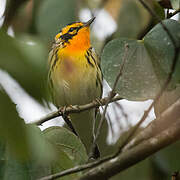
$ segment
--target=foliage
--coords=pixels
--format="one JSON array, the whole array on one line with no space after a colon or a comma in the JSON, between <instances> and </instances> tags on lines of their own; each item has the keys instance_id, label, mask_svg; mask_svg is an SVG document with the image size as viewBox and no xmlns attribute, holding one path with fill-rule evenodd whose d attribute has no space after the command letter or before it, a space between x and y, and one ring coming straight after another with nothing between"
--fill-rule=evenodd
<instances>
[{"instance_id":1,"label":"foliage","mask_svg":"<svg viewBox=\"0 0 180 180\"><path fill-rule=\"evenodd\" d=\"M115 17L112 11L107 12L113 17L117 24L117 29L113 36L105 40L98 40L97 44L99 43L105 46L102 50L101 59L101 64L104 76L112 88L118 72L122 64L124 58L126 58L124 69L116 90L123 98L135 101L140 100L153 99L162 86L168 75L171 70L172 61L174 54L174 47L169 37L160 24L152 18L140 4L132 0L117 2L122 3ZM47 78L47 68L48 48L55 34L65 25L73 21L78 21L78 14L82 8L87 7L86 1L84 2L72 0L59 0L19 1L18 9L10 8L14 1L9 0L7 10L4 16L9 16L8 22L5 22L0 31L0 69L7 71L31 96L43 105L44 100L47 100L46 82ZM35 179L73 167L87 162L88 157L85 148L80 139L68 130L61 127L52 127L41 132L39 128L35 126L25 124L16 111L16 105L11 102L11 100L0 85L0 179L14 180ZM139 179L156 179L156 175L161 173L162 177L175 170L179 167L179 159L174 155L175 150L180 147L178 143L158 153L159 158L155 156L111 179L119 179L120 177L126 179L134 179L135 175ZM148 4L160 17L173 36L178 45L180 44L180 26L179 22L169 19L165 19L164 8L155 0ZM180 56L171 82L166 93L171 92L178 88L180 83ZM108 145L105 141L107 133L107 127L102 133L102 139L103 155L111 154L118 147ZM15 37L11 37L6 34L6 26L11 22L15 32ZM74 179L81 176L81 172L61 178L65 180ZM176 10L179 9L179 0L171 0L172 7ZM28 22L22 28L22 20ZM179 97L179 92L176 91L177 95L173 102ZM17 16L10 17L11 13ZM164 179L168 179L167 175Z\"/></svg>"}]
</instances>

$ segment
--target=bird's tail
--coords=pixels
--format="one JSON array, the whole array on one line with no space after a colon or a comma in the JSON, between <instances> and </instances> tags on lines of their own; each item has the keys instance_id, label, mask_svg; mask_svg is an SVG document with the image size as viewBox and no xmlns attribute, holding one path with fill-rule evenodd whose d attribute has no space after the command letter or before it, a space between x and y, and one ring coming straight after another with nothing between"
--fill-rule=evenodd
<instances>
[{"instance_id":1,"label":"bird's tail","mask_svg":"<svg viewBox=\"0 0 180 180\"><path fill-rule=\"evenodd\" d=\"M85 146L87 150L87 153L92 155L92 158L99 158L100 154L99 149L97 145L96 144L92 150L93 140L93 123L95 116L95 109L92 109L90 110L75 114L71 114L70 116L72 124L74 128L82 142Z\"/></svg>"}]
</instances>

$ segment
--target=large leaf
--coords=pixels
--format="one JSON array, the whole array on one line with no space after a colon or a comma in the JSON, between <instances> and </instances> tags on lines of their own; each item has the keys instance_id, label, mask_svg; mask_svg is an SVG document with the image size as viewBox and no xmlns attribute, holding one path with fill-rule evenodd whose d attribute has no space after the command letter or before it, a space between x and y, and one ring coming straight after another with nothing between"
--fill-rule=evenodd
<instances>
[{"instance_id":1,"label":"large leaf","mask_svg":"<svg viewBox=\"0 0 180 180\"><path fill-rule=\"evenodd\" d=\"M5 143L1 141L0 144L0 179L3 179L5 170Z\"/></svg>"},{"instance_id":2,"label":"large leaf","mask_svg":"<svg viewBox=\"0 0 180 180\"><path fill-rule=\"evenodd\" d=\"M87 162L87 156L86 151L84 146L81 142L73 133L69 131L65 128L61 127L51 127L43 131L45 136L54 147L56 149L57 153L57 158L52 164L52 172L54 173L62 171L66 169L74 167L76 165L82 164L86 162ZM60 179L68 180L76 177L80 175L79 174L75 174L67 177L61 178Z\"/></svg>"},{"instance_id":3,"label":"large leaf","mask_svg":"<svg viewBox=\"0 0 180 180\"><path fill-rule=\"evenodd\" d=\"M55 34L60 31L62 27L63 27L67 24L72 22L75 21L76 0L44 0L39 8L37 18L36 24L38 32L42 35L45 39L52 40Z\"/></svg>"},{"instance_id":4,"label":"large leaf","mask_svg":"<svg viewBox=\"0 0 180 180\"><path fill-rule=\"evenodd\" d=\"M51 127L43 131L45 135L45 136L49 141L53 143L67 154L75 163L76 164L81 164L86 162L87 160L87 156L86 151L84 146L78 137L76 136L71 132L65 128L61 127L58 127L54 126L56 127Z\"/></svg>"},{"instance_id":5,"label":"large leaf","mask_svg":"<svg viewBox=\"0 0 180 180\"><path fill-rule=\"evenodd\" d=\"M29 144L29 152L28 158L24 161L17 159L11 152L10 154L9 148L6 148L5 159L4 171L2 175L3 175L3 179L12 180L36 179L50 174L51 172L51 165L56 159L56 151L53 147L44 137L42 133L38 127L34 126L28 126L26 127L28 146Z\"/></svg>"},{"instance_id":6,"label":"large leaf","mask_svg":"<svg viewBox=\"0 0 180 180\"><path fill-rule=\"evenodd\" d=\"M0 68L7 71L11 76L17 80L20 84L27 92L38 100L42 100L43 97L45 97L45 85L44 87L46 76L46 61L47 57L46 55L47 51L45 47L41 44L38 42L31 39L31 44L27 44L27 41L21 42L18 40L12 38L5 34L4 32L0 31Z\"/></svg>"},{"instance_id":7,"label":"large leaf","mask_svg":"<svg viewBox=\"0 0 180 180\"><path fill-rule=\"evenodd\" d=\"M0 90L0 141L6 142L11 153L12 153L21 159L26 159L30 152L29 151L29 147L27 141L27 136L24 121L18 117L18 115L16 111L15 105L14 105L6 94Z\"/></svg>"},{"instance_id":8,"label":"large leaf","mask_svg":"<svg viewBox=\"0 0 180 180\"><path fill-rule=\"evenodd\" d=\"M142 41L132 40L125 38L121 38L113 40L106 45L103 51L102 56L102 67L105 78L112 88L116 77L122 64L123 59L125 58L125 64L122 75L117 86L117 92L123 97L127 99L134 100L143 100L151 98L154 98L157 93L167 77L167 76L170 71L174 54L174 48L166 32L162 28L161 24L158 24L146 35ZM179 39L178 34L180 31L180 24L173 20L165 20L164 23L173 35L173 36L179 44ZM177 70L180 69L180 56L178 61L171 85L176 86L176 84L180 82L180 72ZM128 44L129 49L125 50L125 46ZM127 53L124 52L127 51Z\"/></svg>"},{"instance_id":9,"label":"large leaf","mask_svg":"<svg viewBox=\"0 0 180 180\"><path fill-rule=\"evenodd\" d=\"M34 160L34 161L25 162L19 161L8 154L8 151L7 153L6 161L5 163L3 180L30 180L37 179L41 177L49 175L51 172L50 164L46 163L39 162Z\"/></svg>"},{"instance_id":10,"label":"large leaf","mask_svg":"<svg viewBox=\"0 0 180 180\"><path fill-rule=\"evenodd\" d=\"M112 87L114 83L116 77L119 72L120 67L124 58L125 58L125 65L117 87L118 93L123 97L127 99L134 100L143 100L147 98L151 98L155 95L159 88L157 79L155 75L151 61L147 51L144 46L143 41L138 41L122 38L120 39L116 39L108 43L103 52L102 57L102 65L103 73L110 86ZM126 43L129 47L126 55L125 50Z\"/></svg>"},{"instance_id":11,"label":"large leaf","mask_svg":"<svg viewBox=\"0 0 180 180\"><path fill-rule=\"evenodd\" d=\"M122 1L120 10L119 14L118 23L118 27L115 37L124 37L133 38L137 38L140 33L141 32L146 28L150 21L151 17L150 15L138 1L130 0L126 0Z\"/></svg>"},{"instance_id":12,"label":"large leaf","mask_svg":"<svg viewBox=\"0 0 180 180\"><path fill-rule=\"evenodd\" d=\"M153 68L155 71L158 79L162 81L159 82L163 83L166 78L171 70L172 62L175 53L174 52L174 47L169 37L160 24L159 24L153 28L144 38L144 42L146 49L147 49L153 65ZM164 24L168 29L172 35L177 45L180 46L180 35L179 37L180 29L180 25L177 21L171 20L167 20L162 22L164 23ZM174 86L176 83L180 83L180 70L179 72L180 66L180 56L179 56L177 65L174 73L173 76Z\"/></svg>"}]
</instances>

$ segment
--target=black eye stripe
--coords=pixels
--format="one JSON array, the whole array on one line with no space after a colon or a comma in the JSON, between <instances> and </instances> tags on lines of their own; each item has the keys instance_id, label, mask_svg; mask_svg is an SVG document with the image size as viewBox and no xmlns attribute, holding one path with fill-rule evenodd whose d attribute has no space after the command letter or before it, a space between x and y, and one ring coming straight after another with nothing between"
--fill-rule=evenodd
<instances>
[{"instance_id":1,"label":"black eye stripe","mask_svg":"<svg viewBox=\"0 0 180 180\"><path fill-rule=\"evenodd\" d=\"M67 31L69 32L73 32L75 29L77 33L79 30L79 28L80 30L82 26L78 26L80 27L72 27Z\"/></svg>"},{"instance_id":2,"label":"black eye stripe","mask_svg":"<svg viewBox=\"0 0 180 180\"><path fill-rule=\"evenodd\" d=\"M78 28L76 27L71 27L68 31L68 32L72 32Z\"/></svg>"},{"instance_id":3,"label":"black eye stripe","mask_svg":"<svg viewBox=\"0 0 180 180\"><path fill-rule=\"evenodd\" d=\"M73 27L69 28L68 32L60 36L59 39L61 39L65 41L66 42L70 41L69 40L73 38L73 36L77 35L80 28L81 30L82 26L78 26L80 27ZM69 32L74 32L72 31L76 30L73 34Z\"/></svg>"},{"instance_id":4,"label":"black eye stripe","mask_svg":"<svg viewBox=\"0 0 180 180\"><path fill-rule=\"evenodd\" d=\"M66 42L68 42L69 39L72 39L73 35L67 33L61 36L59 37Z\"/></svg>"}]
</instances>

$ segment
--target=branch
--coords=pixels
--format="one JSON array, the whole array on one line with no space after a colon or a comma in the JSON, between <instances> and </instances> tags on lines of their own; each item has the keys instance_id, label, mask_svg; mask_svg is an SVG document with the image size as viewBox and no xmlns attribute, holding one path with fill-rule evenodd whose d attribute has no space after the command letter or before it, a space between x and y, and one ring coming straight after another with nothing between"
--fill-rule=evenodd
<instances>
[{"instance_id":1,"label":"branch","mask_svg":"<svg viewBox=\"0 0 180 180\"><path fill-rule=\"evenodd\" d=\"M162 132L158 135L149 139L138 145L132 149L128 150L127 151L122 153L116 157L112 158L112 159L105 162L96 167L95 167L87 172L81 177L77 180L93 180L95 179L102 180L105 178L103 177L109 178L128 168L133 165L143 160L159 150L173 143L179 139L180 137L180 122L177 122L171 126L166 130Z\"/></svg>"},{"instance_id":2,"label":"branch","mask_svg":"<svg viewBox=\"0 0 180 180\"><path fill-rule=\"evenodd\" d=\"M116 156L116 154L94 162L74 167L75 168L68 169L59 173L54 174L40 179L41 180L49 180L58 178L67 175L81 171L91 168L93 168L90 172L92 171L97 173L99 175L94 179L98 179L100 173L101 175L101 173L102 168L104 174L106 170L110 173L111 169L112 168L108 166L109 169L104 170L102 167L103 166L109 164L115 169L117 170L116 173L125 169L138 162L139 161L144 159L153 153L168 145L173 143L174 142L179 138L180 134L180 122L177 123L172 124L174 125L169 126L170 128L164 131L163 131L158 135L138 145L132 149L128 149L120 154L120 155ZM171 106L171 107L164 111L163 115L163 119L166 121L174 121L176 120L176 116L170 116L173 114L180 113L178 110L180 109L180 100L179 100ZM85 178L83 175L80 180L84 180L87 175L85 173ZM92 178L92 180L95 175L94 172L93 174ZM123 164L127 164L126 168ZM138 158L136 160L136 162L134 158ZM111 175L112 177L113 175L113 171ZM156 120L153 121L156 122ZM124 167L124 169L121 168ZM95 170L98 169L98 171ZM145 158L140 158L143 157Z\"/></svg>"},{"instance_id":3,"label":"branch","mask_svg":"<svg viewBox=\"0 0 180 180\"><path fill-rule=\"evenodd\" d=\"M108 97L106 97L101 99L100 98L99 102L94 101L88 104L82 105L79 106L79 105L68 106L65 110L66 111L62 113L61 110L53 111L55 112L50 113L44 117L29 124L33 124L40 125L45 122L49 120L63 115L63 113L67 114L76 113L77 113L87 110L94 108L97 108L101 106L105 105L108 100ZM108 103L111 103L115 101L122 100L123 98L119 96L115 96L117 97L112 98L110 102Z\"/></svg>"},{"instance_id":4,"label":"branch","mask_svg":"<svg viewBox=\"0 0 180 180\"><path fill-rule=\"evenodd\" d=\"M175 103L168 108L155 120L153 121L143 130L132 140L124 147L122 151L126 151L126 150L131 148L138 144L139 143L150 138L151 137L155 136L158 133L164 130L170 126L178 120L179 120L180 116L180 99L178 99Z\"/></svg>"},{"instance_id":5,"label":"branch","mask_svg":"<svg viewBox=\"0 0 180 180\"><path fill-rule=\"evenodd\" d=\"M107 157L90 163L89 163L77 166L74 167L63 171L58 173L47 176L39 179L40 180L51 180L61 177L71 174L85 170L96 166L110 159L111 159L111 157Z\"/></svg>"}]
</instances>

